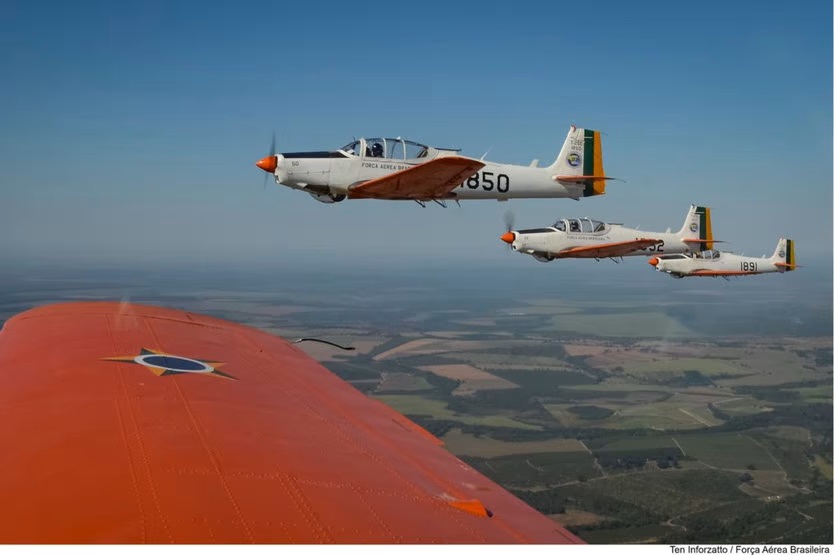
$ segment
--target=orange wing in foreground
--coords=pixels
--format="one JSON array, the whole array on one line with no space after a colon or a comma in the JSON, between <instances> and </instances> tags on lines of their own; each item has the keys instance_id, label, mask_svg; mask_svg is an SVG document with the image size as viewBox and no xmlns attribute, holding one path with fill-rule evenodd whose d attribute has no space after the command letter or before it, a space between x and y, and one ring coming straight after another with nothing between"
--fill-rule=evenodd
<instances>
[{"instance_id":1,"label":"orange wing in foreground","mask_svg":"<svg viewBox=\"0 0 834 555\"><path fill-rule=\"evenodd\" d=\"M5 447L0 460L0 542L5 543L515 543L576 543L580 540L444 450L430 434L387 406L366 397L283 339L237 324L175 310L122 303L71 303L39 307L9 319L0 334L0 444Z\"/></svg>"},{"instance_id":2,"label":"orange wing in foreground","mask_svg":"<svg viewBox=\"0 0 834 555\"><path fill-rule=\"evenodd\" d=\"M559 252L555 257L562 258L600 258L621 256L629 254L641 249L660 243L662 241L655 239L638 239L633 241L629 241L612 243L604 243L596 245L572 248Z\"/></svg>"},{"instance_id":3,"label":"orange wing in foreground","mask_svg":"<svg viewBox=\"0 0 834 555\"><path fill-rule=\"evenodd\" d=\"M451 198L451 191L486 165L477 160L456 156L448 156L439 158L353 186L349 189L348 198L368 198L398 200L425 200Z\"/></svg>"}]
</instances>

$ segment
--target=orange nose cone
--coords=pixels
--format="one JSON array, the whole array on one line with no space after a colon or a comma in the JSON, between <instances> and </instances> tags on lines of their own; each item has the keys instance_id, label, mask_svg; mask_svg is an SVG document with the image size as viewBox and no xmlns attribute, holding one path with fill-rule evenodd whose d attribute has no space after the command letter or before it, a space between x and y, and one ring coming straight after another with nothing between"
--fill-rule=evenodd
<instances>
[{"instance_id":1,"label":"orange nose cone","mask_svg":"<svg viewBox=\"0 0 834 555\"><path fill-rule=\"evenodd\" d=\"M648 262L649 264L653 266L657 266L659 259L656 257L652 257Z\"/></svg>"},{"instance_id":2,"label":"orange nose cone","mask_svg":"<svg viewBox=\"0 0 834 555\"><path fill-rule=\"evenodd\" d=\"M511 244L515 239L515 234L512 232L507 232L501 236L500 239L506 243Z\"/></svg>"},{"instance_id":3,"label":"orange nose cone","mask_svg":"<svg viewBox=\"0 0 834 555\"><path fill-rule=\"evenodd\" d=\"M256 166L265 171L269 173L274 173L277 167L277 156L268 156L256 162Z\"/></svg>"}]
</instances>

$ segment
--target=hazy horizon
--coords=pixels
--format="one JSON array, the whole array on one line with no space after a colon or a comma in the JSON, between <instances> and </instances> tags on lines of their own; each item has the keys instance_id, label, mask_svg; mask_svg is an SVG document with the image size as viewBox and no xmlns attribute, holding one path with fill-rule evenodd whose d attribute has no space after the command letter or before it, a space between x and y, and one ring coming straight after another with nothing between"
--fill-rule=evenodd
<instances>
[{"instance_id":1,"label":"hazy horizon","mask_svg":"<svg viewBox=\"0 0 834 555\"><path fill-rule=\"evenodd\" d=\"M520 301L534 306L557 301L615 314L625 310L661 311L673 318L683 317L697 322L701 329L719 328L735 335L773 334L830 336L832 329L831 267L813 264L795 272L725 279L709 278L673 279L652 269L641 256L616 264L610 261L563 260L542 264L512 252L506 256L518 262L496 265L490 262L447 259L397 259L388 264L368 264L356 259L333 261L310 258L283 265L181 264L161 264L90 266L82 264L68 266L50 262L30 263L0 268L0 320L37 305L55 302L94 300L126 301L180 307L183 298L211 300L241 297L271 303L318 305L324 311L337 311L341 307L364 307L368 310L474 310L489 313L488 307L511 306Z\"/></svg>"}]
</instances>

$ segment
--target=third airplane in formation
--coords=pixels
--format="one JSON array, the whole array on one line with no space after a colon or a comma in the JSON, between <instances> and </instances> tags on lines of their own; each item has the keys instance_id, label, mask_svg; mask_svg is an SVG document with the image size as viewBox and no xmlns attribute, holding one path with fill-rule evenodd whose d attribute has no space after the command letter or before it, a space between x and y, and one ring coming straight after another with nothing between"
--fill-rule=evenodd
<instances>
[{"instance_id":1,"label":"third airplane in formation","mask_svg":"<svg viewBox=\"0 0 834 555\"><path fill-rule=\"evenodd\" d=\"M495 163L459 155L458 150L433 147L397 138L358 139L336 150L307 152L275 153L274 142L270 154L256 163L259 168L273 175L276 183L308 193L319 202L332 203L350 199L414 200L423 205L430 200L444 205L445 200L532 198L579 198L604 194L606 177L603 168L600 132L572 127L556 160L548 166L539 168L537 159L528 166Z\"/></svg>"},{"instance_id":2,"label":"third airplane in formation","mask_svg":"<svg viewBox=\"0 0 834 555\"><path fill-rule=\"evenodd\" d=\"M780 238L772 256L759 258L742 256L728 252L723 252L712 250L691 254L677 254L652 257L648 262L658 270L676 278L691 276L725 277L791 271L797 268L793 240Z\"/></svg>"},{"instance_id":3,"label":"third airplane in formation","mask_svg":"<svg viewBox=\"0 0 834 555\"><path fill-rule=\"evenodd\" d=\"M551 227L519 230L509 230L500 238L518 252L531 255L541 262L549 262L558 258L613 258L627 256L641 256L665 253L689 253L712 249L714 241L711 227L710 208L692 205L680 230L676 234L668 230L664 233L643 231L626 227L621 224L604 222L587 218L563 219L556 221Z\"/></svg>"}]
</instances>

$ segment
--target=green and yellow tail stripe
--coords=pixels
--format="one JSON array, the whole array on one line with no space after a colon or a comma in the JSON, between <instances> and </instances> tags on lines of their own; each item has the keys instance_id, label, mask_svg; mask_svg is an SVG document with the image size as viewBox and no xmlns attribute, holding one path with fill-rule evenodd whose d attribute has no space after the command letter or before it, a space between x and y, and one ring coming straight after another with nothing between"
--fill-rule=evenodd
<instances>
[{"instance_id":1,"label":"green and yellow tail stripe","mask_svg":"<svg viewBox=\"0 0 834 555\"><path fill-rule=\"evenodd\" d=\"M794 270L796 266L796 262L794 248L794 240L787 240L786 251L786 264L787 266L786 271Z\"/></svg>"},{"instance_id":2,"label":"green and yellow tail stripe","mask_svg":"<svg viewBox=\"0 0 834 555\"><path fill-rule=\"evenodd\" d=\"M696 206L696 212L699 216L699 239L704 242L700 243L702 251L714 249L714 240L711 225L711 213L708 207Z\"/></svg>"},{"instance_id":3,"label":"green and yellow tail stripe","mask_svg":"<svg viewBox=\"0 0 834 555\"><path fill-rule=\"evenodd\" d=\"M583 168L583 175L597 178L601 178L605 176L603 165L600 132L586 129L584 133ZM585 182L584 196L590 196L605 194L605 179L590 179Z\"/></svg>"}]
</instances>

